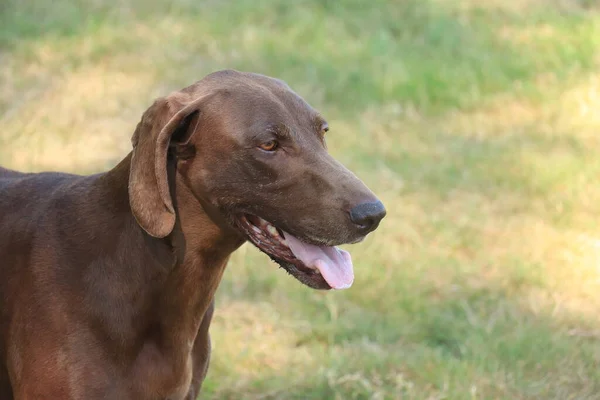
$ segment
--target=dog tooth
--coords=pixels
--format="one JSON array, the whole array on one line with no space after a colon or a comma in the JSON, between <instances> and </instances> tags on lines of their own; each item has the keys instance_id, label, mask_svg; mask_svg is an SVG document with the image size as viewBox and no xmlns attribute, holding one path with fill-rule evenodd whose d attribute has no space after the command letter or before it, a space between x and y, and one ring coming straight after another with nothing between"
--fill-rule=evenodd
<instances>
[{"instance_id":1,"label":"dog tooth","mask_svg":"<svg viewBox=\"0 0 600 400\"><path fill-rule=\"evenodd\" d=\"M267 227L267 231L272 235L274 236L278 236L279 235L276 228L272 225L269 224Z\"/></svg>"}]
</instances>

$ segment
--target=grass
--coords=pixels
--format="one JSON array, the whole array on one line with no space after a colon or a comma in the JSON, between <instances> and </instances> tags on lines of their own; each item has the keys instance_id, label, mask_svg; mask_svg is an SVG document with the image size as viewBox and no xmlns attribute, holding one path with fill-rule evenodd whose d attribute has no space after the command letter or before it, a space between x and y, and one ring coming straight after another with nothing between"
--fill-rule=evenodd
<instances>
[{"instance_id":1,"label":"grass","mask_svg":"<svg viewBox=\"0 0 600 400\"><path fill-rule=\"evenodd\" d=\"M253 248L244 247L234 255L218 293L218 308L212 328L214 356L203 394L210 399L600 399L600 231L598 220L600 213L600 8L591 0L476 0L336 1L321 0L193 1L121 0L109 4L92 0L10 1L0 4L0 164L25 170L59 169L85 173L109 168L129 151L129 138L141 114L153 98L189 84L215 69L230 68L255 71L283 78L330 119L329 147L334 154L366 180L385 202L390 213L380 229L363 244L351 246L356 268L356 282L351 290L333 293L313 292L290 279Z\"/></svg>"}]
</instances>

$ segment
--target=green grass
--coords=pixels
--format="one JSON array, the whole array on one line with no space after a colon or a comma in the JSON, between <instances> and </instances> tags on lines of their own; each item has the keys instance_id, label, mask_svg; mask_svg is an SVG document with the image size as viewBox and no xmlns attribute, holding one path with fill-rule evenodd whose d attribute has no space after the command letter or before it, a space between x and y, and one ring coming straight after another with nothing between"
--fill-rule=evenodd
<instances>
[{"instance_id":1,"label":"green grass","mask_svg":"<svg viewBox=\"0 0 600 400\"><path fill-rule=\"evenodd\" d=\"M246 246L233 256L218 294L218 308L212 328L214 355L204 392L207 399L600 399L600 183L600 8L591 0L410 0L192 1L124 0L112 3L89 0L9 1L0 4L0 164L26 170L60 169L85 173L107 169L129 151L129 138L141 114L154 98L189 84L215 69L232 68L262 72L285 80L328 118L332 128L327 138L331 152L361 176L387 204L389 214L379 230L363 244L351 246L357 278L351 290L326 294L309 290L282 273L260 253Z\"/></svg>"}]
</instances>

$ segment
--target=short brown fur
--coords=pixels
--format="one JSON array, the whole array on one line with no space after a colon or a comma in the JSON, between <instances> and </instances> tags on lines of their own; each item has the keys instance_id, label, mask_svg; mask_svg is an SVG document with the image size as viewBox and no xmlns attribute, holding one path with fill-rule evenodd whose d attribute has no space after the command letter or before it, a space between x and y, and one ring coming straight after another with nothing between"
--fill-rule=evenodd
<instances>
[{"instance_id":1,"label":"short brown fur","mask_svg":"<svg viewBox=\"0 0 600 400\"><path fill-rule=\"evenodd\" d=\"M337 244L355 241L365 235L348 219L348 212L355 204L377 200L357 178L327 154L320 129L322 118L284 83L261 75L221 70L193 85L158 100L145 112L133 136L133 151L110 171L88 177L57 173L27 174L0 168L0 400L64 399L167 400L196 399L206 374L210 355L209 325L212 317L214 296L230 254L247 239L231 220L240 212L254 213L306 240ZM290 136L277 154L268 154L257 147L275 127L284 127Z\"/></svg>"}]
</instances>

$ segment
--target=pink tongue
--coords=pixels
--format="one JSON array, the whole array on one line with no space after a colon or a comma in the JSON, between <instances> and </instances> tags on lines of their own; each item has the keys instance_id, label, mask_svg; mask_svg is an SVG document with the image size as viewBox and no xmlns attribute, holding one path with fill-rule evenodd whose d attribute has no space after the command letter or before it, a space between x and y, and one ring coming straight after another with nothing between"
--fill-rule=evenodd
<instances>
[{"instance_id":1,"label":"pink tongue","mask_svg":"<svg viewBox=\"0 0 600 400\"><path fill-rule=\"evenodd\" d=\"M291 250L297 258L307 266L317 268L323 277L332 288L337 289L344 289L348 288L352 285L354 278L353 267L351 257L347 251L333 247L312 245L300 241L290 234L284 231L285 238Z\"/></svg>"}]
</instances>

